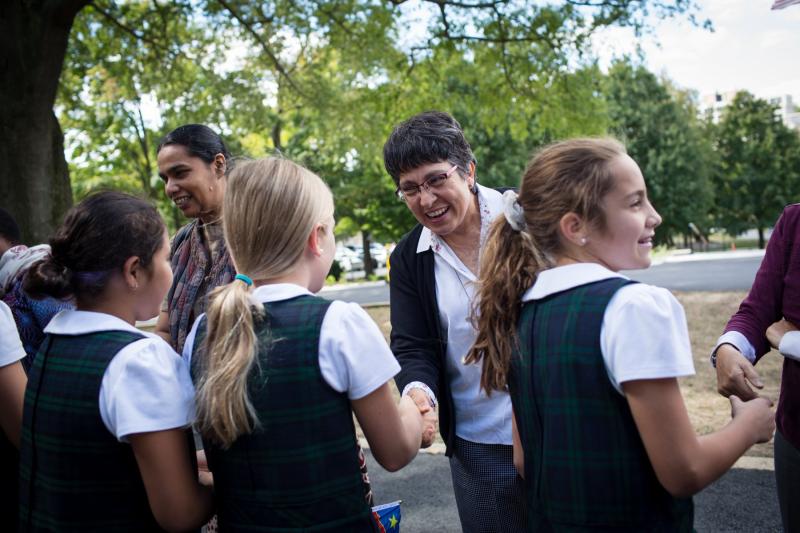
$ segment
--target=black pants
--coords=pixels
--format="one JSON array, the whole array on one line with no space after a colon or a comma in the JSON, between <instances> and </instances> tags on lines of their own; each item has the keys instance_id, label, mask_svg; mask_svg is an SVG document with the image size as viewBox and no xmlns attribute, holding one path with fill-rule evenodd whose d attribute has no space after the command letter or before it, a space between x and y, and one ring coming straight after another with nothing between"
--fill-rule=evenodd
<instances>
[{"instance_id":1,"label":"black pants","mask_svg":"<svg viewBox=\"0 0 800 533\"><path fill-rule=\"evenodd\" d=\"M777 490L783 528L786 533L800 532L800 474L800 451L785 439L780 432L776 431L774 441L774 459Z\"/></svg>"}]
</instances>

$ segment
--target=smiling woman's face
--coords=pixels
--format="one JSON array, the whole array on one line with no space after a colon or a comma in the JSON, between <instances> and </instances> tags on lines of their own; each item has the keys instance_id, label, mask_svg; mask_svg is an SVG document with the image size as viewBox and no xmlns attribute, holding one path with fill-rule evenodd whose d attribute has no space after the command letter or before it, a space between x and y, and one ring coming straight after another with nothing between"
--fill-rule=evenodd
<instances>
[{"instance_id":1,"label":"smiling woman's face","mask_svg":"<svg viewBox=\"0 0 800 533\"><path fill-rule=\"evenodd\" d=\"M441 187L429 190L423 187L420 192L406 201L408 207L420 224L426 227L439 236L443 237L460 228L464 222L471 207L474 203L474 196L470 191L474 181L472 176L463 177L463 170L458 168ZM432 176L447 173L454 165L446 160L421 166L409 172L401 174L397 184L402 189L404 185L420 185Z\"/></svg>"},{"instance_id":2,"label":"smiling woman's face","mask_svg":"<svg viewBox=\"0 0 800 533\"><path fill-rule=\"evenodd\" d=\"M224 156L218 153L217 158L221 158L222 162L216 160L209 164L198 157L191 155L184 146L175 144L163 146L158 155L158 167L159 175L164 182L166 194L182 212L188 218L199 218L204 222L209 222L219 218L225 189L224 170Z\"/></svg>"}]
</instances>

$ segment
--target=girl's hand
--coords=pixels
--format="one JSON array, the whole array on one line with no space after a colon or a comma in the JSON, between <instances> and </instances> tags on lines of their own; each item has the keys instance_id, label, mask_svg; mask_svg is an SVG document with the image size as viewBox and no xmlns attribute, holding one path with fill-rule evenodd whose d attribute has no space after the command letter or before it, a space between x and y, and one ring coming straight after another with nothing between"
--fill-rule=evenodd
<instances>
[{"instance_id":1,"label":"girl's hand","mask_svg":"<svg viewBox=\"0 0 800 533\"><path fill-rule=\"evenodd\" d=\"M766 336L771 345L774 349L778 349L782 338L788 332L793 331L797 331L798 329L795 325L785 319L779 320L781 321L776 322L769 326L766 332Z\"/></svg>"},{"instance_id":2,"label":"girl's hand","mask_svg":"<svg viewBox=\"0 0 800 533\"><path fill-rule=\"evenodd\" d=\"M197 450L196 454L198 470L198 479L201 485L213 488L213 474L209 469L206 456L204 450Z\"/></svg>"},{"instance_id":3,"label":"girl's hand","mask_svg":"<svg viewBox=\"0 0 800 533\"><path fill-rule=\"evenodd\" d=\"M769 398L763 397L758 397L749 401L744 402L735 395L730 396L732 418L743 417L749 420L753 432L755 443L761 443L768 442L773 436L775 429L775 420L774 413L771 408L773 403Z\"/></svg>"},{"instance_id":4,"label":"girl's hand","mask_svg":"<svg viewBox=\"0 0 800 533\"><path fill-rule=\"evenodd\" d=\"M431 406L430 401L426 393L419 389L411 389L407 396L413 400L423 418L423 422L422 439L420 448L427 448L431 446L435 440L438 421L438 416L434 408Z\"/></svg>"}]
</instances>

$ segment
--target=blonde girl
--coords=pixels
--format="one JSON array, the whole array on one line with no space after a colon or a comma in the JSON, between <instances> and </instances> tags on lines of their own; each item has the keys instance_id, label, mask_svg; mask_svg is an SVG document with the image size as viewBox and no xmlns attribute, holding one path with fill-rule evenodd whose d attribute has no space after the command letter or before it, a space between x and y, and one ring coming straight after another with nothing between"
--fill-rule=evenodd
<instances>
[{"instance_id":1,"label":"blonde girl","mask_svg":"<svg viewBox=\"0 0 800 533\"><path fill-rule=\"evenodd\" d=\"M478 337L468 360L482 363L482 385L487 391L508 389L513 401L515 464L525 479L531 530L692 531L693 516L691 496L723 474L753 443L770 440L774 426L770 400L760 398L745 403L732 396L732 421L716 433L698 437L691 426L676 378L695 373L683 308L667 290L631 281L617 272L649 267L654 234L662 219L649 202L642 173L620 143L609 139L575 139L546 146L531 160L523 176L519 194L506 193L504 214L493 225L481 262L480 306L477 312Z\"/></svg>"},{"instance_id":2,"label":"blonde girl","mask_svg":"<svg viewBox=\"0 0 800 533\"><path fill-rule=\"evenodd\" d=\"M212 513L211 489L199 484L190 426L193 415L193 392L188 367L161 337L139 331L134 322L155 317L172 279L169 261L169 244L164 223L152 204L116 191L91 195L72 208L50 242L50 257L30 267L24 289L33 296L73 297L77 308L59 312L44 329L46 336L33 362L26 388L20 454L20 531L184 531L201 526Z\"/></svg>"},{"instance_id":3,"label":"blonde girl","mask_svg":"<svg viewBox=\"0 0 800 533\"><path fill-rule=\"evenodd\" d=\"M372 531L373 526L361 483L352 413L356 415L377 461L390 471L399 469L412 460L420 446L423 428L421 413L410 399L404 397L397 408L387 382L400 370L377 327L358 305L327 301L314 295L323 285L335 252L332 194L321 179L303 167L285 159L269 158L241 164L231 173L223 206L223 232L238 273L236 281L213 291L206 315L199 318L187 340L184 356L190 361L197 391L197 421L215 483L220 530L248 530L255 527L265 530Z\"/></svg>"}]
</instances>

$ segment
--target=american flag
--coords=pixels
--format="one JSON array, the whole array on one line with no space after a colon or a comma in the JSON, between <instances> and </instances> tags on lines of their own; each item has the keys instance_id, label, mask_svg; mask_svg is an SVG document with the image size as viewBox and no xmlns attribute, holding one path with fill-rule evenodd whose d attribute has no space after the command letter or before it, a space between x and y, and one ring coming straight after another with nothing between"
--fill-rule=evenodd
<instances>
[{"instance_id":1,"label":"american flag","mask_svg":"<svg viewBox=\"0 0 800 533\"><path fill-rule=\"evenodd\" d=\"M800 4L800 0L775 0L772 6L771 10L777 10L782 9L791 5Z\"/></svg>"}]
</instances>

